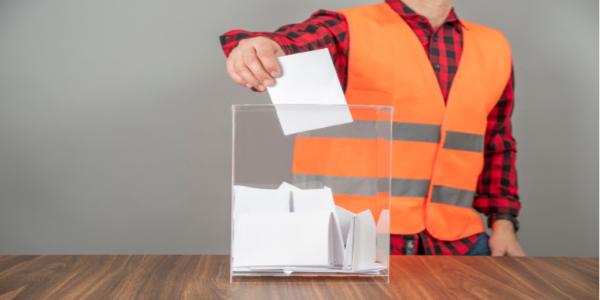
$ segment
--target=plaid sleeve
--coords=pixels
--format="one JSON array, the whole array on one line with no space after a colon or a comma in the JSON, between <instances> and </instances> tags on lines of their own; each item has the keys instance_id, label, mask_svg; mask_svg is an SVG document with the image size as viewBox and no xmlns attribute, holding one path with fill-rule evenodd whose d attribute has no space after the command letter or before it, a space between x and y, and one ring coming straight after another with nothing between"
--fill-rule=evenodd
<instances>
[{"instance_id":1,"label":"plaid sleeve","mask_svg":"<svg viewBox=\"0 0 600 300\"><path fill-rule=\"evenodd\" d=\"M500 99L495 107L488 116L485 138L484 167L478 181L478 192L473 204L473 207L480 212L489 215L493 213L507 213L516 216L518 215L521 205L518 194L517 177L515 164L516 158L516 142L512 135L512 131L511 118L514 106L514 74L511 70L511 75L503 93Z\"/></svg>"},{"instance_id":2,"label":"plaid sleeve","mask_svg":"<svg viewBox=\"0 0 600 300\"><path fill-rule=\"evenodd\" d=\"M279 44L286 55L324 48L328 48L331 55L343 88L345 91L346 84L348 52L348 26L344 15L332 11L320 10L313 14L305 21L301 23L286 25L273 32L251 32L240 30L232 30L220 36L220 41L225 55L229 56L231 52L238 44L241 40L249 38L261 36L269 38Z\"/></svg>"}]
</instances>

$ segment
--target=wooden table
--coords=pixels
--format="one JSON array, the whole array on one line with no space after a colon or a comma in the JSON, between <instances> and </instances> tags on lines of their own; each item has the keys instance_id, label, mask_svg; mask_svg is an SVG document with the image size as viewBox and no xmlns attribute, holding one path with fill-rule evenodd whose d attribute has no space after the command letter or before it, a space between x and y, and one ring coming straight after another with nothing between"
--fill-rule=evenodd
<instances>
[{"instance_id":1,"label":"wooden table","mask_svg":"<svg viewBox=\"0 0 600 300\"><path fill-rule=\"evenodd\" d=\"M204 255L110 256L44 256L0 256L0 300L11 299L196 299L407 299L598 299L598 258L506 257L429 257L414 256L408 257L392 256L391 261L391 275L389 284L348 283L341 278L332 278L330 282L320 283L309 277L281 279L270 278L258 283L229 283L229 256Z\"/></svg>"}]
</instances>

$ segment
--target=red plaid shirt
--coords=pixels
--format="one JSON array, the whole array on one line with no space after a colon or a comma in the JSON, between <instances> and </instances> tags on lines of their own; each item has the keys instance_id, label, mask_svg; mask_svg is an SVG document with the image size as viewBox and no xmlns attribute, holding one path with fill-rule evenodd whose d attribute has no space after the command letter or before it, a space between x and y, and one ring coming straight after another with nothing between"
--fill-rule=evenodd
<instances>
[{"instance_id":1,"label":"red plaid shirt","mask_svg":"<svg viewBox=\"0 0 600 300\"><path fill-rule=\"evenodd\" d=\"M488 124L485 136L484 167L478 181L477 194L472 206L480 212L487 215L494 213L507 213L517 216L520 209L515 163L516 155L516 144L512 134L511 119L514 103L514 81L512 73L496 106L488 116ZM302 23L286 25L273 32L248 32L240 30L229 31L220 37L223 50L227 57L242 39L260 36L268 37L278 43L286 54L290 54L325 48L329 49L341 83L346 90L349 43L349 29L344 15L332 11L320 10ZM439 83L444 99L446 99L458 67L462 52L462 24L452 9L443 25L435 31L427 19L419 15L399 0L386 0L390 7L404 19L420 40L431 62ZM423 254L436 255L461 255L466 253L477 240L477 234L455 241L443 241L435 239L426 231L412 235L391 235L391 254L416 254L418 248Z\"/></svg>"}]
</instances>

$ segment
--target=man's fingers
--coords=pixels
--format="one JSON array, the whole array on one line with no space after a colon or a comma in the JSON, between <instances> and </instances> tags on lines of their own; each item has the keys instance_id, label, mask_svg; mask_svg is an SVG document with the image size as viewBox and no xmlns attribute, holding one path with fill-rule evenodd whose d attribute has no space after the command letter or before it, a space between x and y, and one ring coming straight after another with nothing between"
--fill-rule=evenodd
<instances>
[{"instance_id":1,"label":"man's fingers","mask_svg":"<svg viewBox=\"0 0 600 300\"><path fill-rule=\"evenodd\" d=\"M273 41L263 37L256 37L249 39L245 39L239 42L238 46L231 52L227 61L227 74L237 83L248 88L253 87L260 91L263 91L274 83L274 77L281 75L281 70L275 57L284 56L285 54L279 45Z\"/></svg>"},{"instance_id":2,"label":"man's fingers","mask_svg":"<svg viewBox=\"0 0 600 300\"><path fill-rule=\"evenodd\" d=\"M256 50L257 57L258 57L267 73L272 77L276 77L280 75L281 72L278 64L276 58L275 53L277 49L273 49L272 45L268 43L261 43L257 45Z\"/></svg>"},{"instance_id":3,"label":"man's fingers","mask_svg":"<svg viewBox=\"0 0 600 300\"><path fill-rule=\"evenodd\" d=\"M240 76L249 84L253 87L260 90L259 86L261 86L261 85L258 80L243 62L239 60L235 62L234 67L235 72ZM247 84L246 87L248 87Z\"/></svg>"},{"instance_id":4,"label":"man's fingers","mask_svg":"<svg viewBox=\"0 0 600 300\"><path fill-rule=\"evenodd\" d=\"M251 85L239 75L235 72L234 64L233 60L228 59L226 63L227 67L227 73L234 81L240 85L245 87L250 88L253 86Z\"/></svg>"},{"instance_id":5,"label":"man's fingers","mask_svg":"<svg viewBox=\"0 0 600 300\"><path fill-rule=\"evenodd\" d=\"M244 63L252 72L254 77L259 81L259 85L255 86L258 90L263 91L267 88L265 87L272 85L273 81L271 77L264 68L261 62L257 56L256 51L254 47L249 47L244 49L243 50L243 59Z\"/></svg>"}]
</instances>

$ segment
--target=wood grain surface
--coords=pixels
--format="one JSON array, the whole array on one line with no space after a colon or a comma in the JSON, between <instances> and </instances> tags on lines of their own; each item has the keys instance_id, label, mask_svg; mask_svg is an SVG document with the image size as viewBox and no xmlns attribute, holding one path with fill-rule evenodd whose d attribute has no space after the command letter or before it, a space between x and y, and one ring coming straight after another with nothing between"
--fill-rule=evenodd
<instances>
[{"instance_id":1,"label":"wood grain surface","mask_svg":"<svg viewBox=\"0 0 600 300\"><path fill-rule=\"evenodd\" d=\"M431 256L391 257L390 284L349 283L340 278L323 283L309 277L287 279L267 278L255 283L229 283L229 256L205 255L183 255L129 256L123 255L75 256L0 256L0 300L13 299L232 299L443 299L598 299L598 258L510 257L435 257Z\"/></svg>"}]
</instances>

